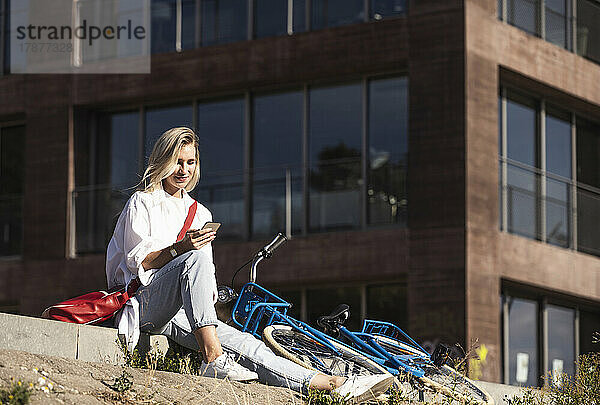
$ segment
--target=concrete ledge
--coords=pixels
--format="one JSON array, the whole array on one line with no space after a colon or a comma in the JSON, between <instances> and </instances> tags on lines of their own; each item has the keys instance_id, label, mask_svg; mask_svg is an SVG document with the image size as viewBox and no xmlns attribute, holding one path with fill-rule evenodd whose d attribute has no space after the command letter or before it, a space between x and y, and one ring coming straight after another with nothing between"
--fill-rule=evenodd
<instances>
[{"instance_id":1,"label":"concrete ledge","mask_svg":"<svg viewBox=\"0 0 600 405\"><path fill-rule=\"evenodd\" d=\"M123 364L124 357L117 343L117 329L94 326L72 324L52 320L0 313L0 348L4 349L19 350L37 354L49 355L95 362L105 362L115 364ZM138 349L143 354L155 346L165 354L168 348L168 342L165 336L153 336L141 333Z\"/></svg>"},{"instance_id":2,"label":"concrete ledge","mask_svg":"<svg viewBox=\"0 0 600 405\"><path fill-rule=\"evenodd\" d=\"M496 405L504 405L509 404L508 399L511 399L516 396L519 397L523 395L523 389L520 387L508 385L487 382L481 381L473 381L475 385L484 390L493 398Z\"/></svg>"},{"instance_id":3,"label":"concrete ledge","mask_svg":"<svg viewBox=\"0 0 600 405\"><path fill-rule=\"evenodd\" d=\"M117 329L102 327L72 324L38 318L0 313L0 349L19 350L37 354L49 355L94 362L105 362L113 364L123 364L124 357L117 343ZM518 387L479 381L473 381L476 385L485 390L493 397L496 405L505 405L504 397L511 398L516 395L522 395L522 389ZM164 354L169 348L167 337L158 335L150 335L142 333L137 348L140 353L145 353L155 347Z\"/></svg>"}]
</instances>

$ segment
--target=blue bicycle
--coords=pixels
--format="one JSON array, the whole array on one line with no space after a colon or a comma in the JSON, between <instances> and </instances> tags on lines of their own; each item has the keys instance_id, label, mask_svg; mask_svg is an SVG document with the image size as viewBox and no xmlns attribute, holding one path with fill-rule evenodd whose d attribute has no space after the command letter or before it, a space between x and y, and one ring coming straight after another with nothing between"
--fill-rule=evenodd
<instances>
[{"instance_id":1,"label":"blue bicycle","mask_svg":"<svg viewBox=\"0 0 600 405\"><path fill-rule=\"evenodd\" d=\"M253 257L250 273L250 282L245 284L238 296L230 287L219 286L219 301L227 302L237 298L231 314L231 321L243 331L248 332L261 339L277 354L305 367L333 375L345 376L388 373L399 376L407 376L411 383L419 385L416 389L428 388L465 402L490 405L494 402L490 396L452 368L432 359L430 355L407 334L395 325L385 322L369 320L365 321L361 332L351 332L342 325L349 315L348 305L339 306L331 315L319 318L318 323L326 334L288 315L290 303L255 283L258 265L262 260L270 258L275 250L287 240L280 234ZM346 343L330 335L340 336Z\"/></svg>"}]
</instances>

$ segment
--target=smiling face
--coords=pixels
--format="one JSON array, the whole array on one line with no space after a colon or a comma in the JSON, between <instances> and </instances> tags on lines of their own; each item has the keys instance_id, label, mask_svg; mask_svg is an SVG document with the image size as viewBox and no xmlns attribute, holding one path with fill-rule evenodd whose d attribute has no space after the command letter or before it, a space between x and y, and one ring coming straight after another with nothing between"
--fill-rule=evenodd
<instances>
[{"instance_id":1,"label":"smiling face","mask_svg":"<svg viewBox=\"0 0 600 405\"><path fill-rule=\"evenodd\" d=\"M183 193L178 193L179 190L185 188L190 181L198 163L196 157L195 148L192 144L188 144L181 147L178 155L177 166L173 173L162 181L163 188L168 194L181 198Z\"/></svg>"}]
</instances>

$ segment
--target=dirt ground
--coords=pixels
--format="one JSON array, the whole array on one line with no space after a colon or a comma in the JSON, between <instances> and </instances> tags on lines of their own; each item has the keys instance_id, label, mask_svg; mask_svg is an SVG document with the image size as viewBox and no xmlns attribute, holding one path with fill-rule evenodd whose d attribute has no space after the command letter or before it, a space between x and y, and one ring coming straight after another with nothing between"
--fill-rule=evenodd
<instances>
[{"instance_id":1,"label":"dirt ground","mask_svg":"<svg viewBox=\"0 0 600 405\"><path fill-rule=\"evenodd\" d=\"M117 404L215 404L232 405L303 404L302 398L291 390L263 385L257 382L245 383L232 382L210 378L150 370L126 368L109 364L84 362L75 360L11 350L0 350L0 388L6 388L13 382L21 381L27 385L32 384L33 392L30 404L75 404L79 405L112 403ZM121 393L108 386L118 386L120 381L123 388L131 381L133 386ZM123 375L124 371L131 376Z\"/></svg>"}]
</instances>

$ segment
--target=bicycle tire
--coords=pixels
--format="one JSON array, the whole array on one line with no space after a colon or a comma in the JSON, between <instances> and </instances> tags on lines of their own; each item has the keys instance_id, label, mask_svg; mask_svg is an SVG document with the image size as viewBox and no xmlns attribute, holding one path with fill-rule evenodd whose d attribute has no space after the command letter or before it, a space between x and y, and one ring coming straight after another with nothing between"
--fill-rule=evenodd
<instances>
[{"instance_id":1,"label":"bicycle tire","mask_svg":"<svg viewBox=\"0 0 600 405\"><path fill-rule=\"evenodd\" d=\"M458 400L463 400L467 403L482 405L494 405L494 400L486 391L478 387L469 379L458 372L454 369L446 365L438 367L429 361L419 361L417 357L416 361L426 374L418 379L422 384L431 389ZM406 354L406 351L397 346L397 342L392 339L386 337L374 335L374 337L381 346L391 354Z\"/></svg>"},{"instance_id":2,"label":"bicycle tire","mask_svg":"<svg viewBox=\"0 0 600 405\"><path fill-rule=\"evenodd\" d=\"M348 377L358 375L386 374L388 370L356 351L331 340L330 343L338 350L339 354L309 336L298 331L287 325L272 325L265 328L263 332L263 340L275 353L306 368L322 372L329 375L342 376Z\"/></svg>"}]
</instances>

